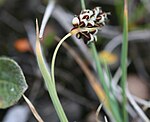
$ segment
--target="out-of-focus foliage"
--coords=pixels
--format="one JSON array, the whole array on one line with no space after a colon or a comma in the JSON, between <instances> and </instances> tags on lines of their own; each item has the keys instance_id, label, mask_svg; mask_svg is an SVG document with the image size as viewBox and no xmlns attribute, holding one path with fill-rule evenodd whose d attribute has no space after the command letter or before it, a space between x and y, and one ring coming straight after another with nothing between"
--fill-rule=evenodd
<instances>
[{"instance_id":1,"label":"out-of-focus foliage","mask_svg":"<svg viewBox=\"0 0 150 122\"><path fill-rule=\"evenodd\" d=\"M5 108L9 107L13 105L20 99L22 95L26 90L28 86L27 85L22 71L18 64L13 60L8 58L2 57L0 59L0 108Z\"/></svg>"}]
</instances>

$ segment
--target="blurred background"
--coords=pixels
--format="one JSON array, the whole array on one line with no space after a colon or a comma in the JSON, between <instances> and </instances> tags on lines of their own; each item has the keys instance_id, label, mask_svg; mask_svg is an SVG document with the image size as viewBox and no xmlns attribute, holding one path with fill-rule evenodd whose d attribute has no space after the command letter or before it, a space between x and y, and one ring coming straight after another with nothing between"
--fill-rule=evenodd
<instances>
[{"instance_id":1,"label":"blurred background","mask_svg":"<svg viewBox=\"0 0 150 122\"><path fill-rule=\"evenodd\" d=\"M30 99L45 122L57 122L59 121L48 94L38 67L35 55L33 50L35 45L35 19L39 19L39 25L41 25L42 20L48 1L46 0L0 0L0 56L7 56L12 58L19 63L25 75L29 87L25 94ZM145 100L150 100L150 53L150 1L148 0L133 0L128 3L129 19L129 47L128 56L129 60L128 73L128 81L129 91L136 96ZM64 108L70 121L71 122L75 121L80 122L95 122L95 112L99 104L100 104L98 99L90 85L87 78L84 73L71 55L68 50L63 47L59 50L55 69L58 93ZM119 0L85 0L86 8L92 9L97 6L101 6L104 11L111 12L111 15L107 24L98 35L98 41L96 45L100 57L107 55L106 51L110 53L107 59L111 74L114 74L120 65L120 57L122 37L122 31L123 3ZM78 15L81 10L80 0L56 0L52 13L45 30L42 43L44 54L46 57L48 63L51 63L51 60L54 49L59 40L72 29L71 21L74 15ZM22 98L16 105L4 110L0 109L0 121L5 122L36 122L36 121ZM66 41L76 53L80 55L84 62L91 71L93 71L90 61L93 60L89 52L85 53L88 48L87 46L81 47L81 40L74 38L70 38ZM146 114L150 117L150 112L149 107L145 107L141 106ZM105 111L100 111L100 120L104 120L101 116L105 115ZM131 118L131 122L138 122L137 118Z\"/></svg>"}]
</instances>

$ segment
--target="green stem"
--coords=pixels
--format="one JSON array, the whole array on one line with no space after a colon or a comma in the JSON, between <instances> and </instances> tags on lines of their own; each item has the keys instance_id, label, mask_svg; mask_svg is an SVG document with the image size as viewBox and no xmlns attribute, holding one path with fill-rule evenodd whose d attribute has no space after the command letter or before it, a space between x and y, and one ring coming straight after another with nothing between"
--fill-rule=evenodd
<instances>
[{"instance_id":1,"label":"green stem","mask_svg":"<svg viewBox=\"0 0 150 122\"><path fill-rule=\"evenodd\" d=\"M86 9L85 5L85 1L83 0L81 0L81 4L82 10L85 10Z\"/></svg>"},{"instance_id":2,"label":"green stem","mask_svg":"<svg viewBox=\"0 0 150 122\"><path fill-rule=\"evenodd\" d=\"M117 103L115 99L111 100L108 87L107 86L105 82L104 74L102 70L102 65L101 67L100 61L98 57L97 51L94 43L90 43L92 44L90 45L93 53L93 57L94 57L98 73L99 79L101 80L103 88L104 88L104 90L106 93L109 103L110 106L113 114L114 114L115 117L117 122L120 122L121 120L117 110L116 109L114 105L118 104ZM86 9L85 5L85 1L83 0L81 0L81 4L82 10ZM110 103L112 100L112 106Z\"/></svg>"},{"instance_id":3,"label":"green stem","mask_svg":"<svg viewBox=\"0 0 150 122\"><path fill-rule=\"evenodd\" d=\"M107 96L109 94L108 89L105 82L104 74L102 70L102 65L101 67L100 61L98 57L97 51L94 43L91 43L90 47L91 45L91 48L93 55L95 61L98 74L99 78L100 79L105 92L106 92Z\"/></svg>"},{"instance_id":4,"label":"green stem","mask_svg":"<svg viewBox=\"0 0 150 122\"><path fill-rule=\"evenodd\" d=\"M122 89L123 103L123 122L127 122L128 120L128 118L126 108L127 101L126 94L126 90L125 92L126 87L127 73L127 61L128 45L128 15L127 4L127 0L124 0L124 16L123 21L124 19L123 26L123 42L122 47L121 62L121 67L122 71L121 84Z\"/></svg>"},{"instance_id":5,"label":"green stem","mask_svg":"<svg viewBox=\"0 0 150 122\"><path fill-rule=\"evenodd\" d=\"M51 70L52 80L55 85L55 79L54 72L55 62L57 54L58 51L60 47L65 40L71 36L71 33L68 33L67 35L62 38L56 47L53 54L51 66Z\"/></svg>"},{"instance_id":6,"label":"green stem","mask_svg":"<svg viewBox=\"0 0 150 122\"><path fill-rule=\"evenodd\" d=\"M109 106L111 110L113 115L114 115L114 117L116 120L116 122L121 122L121 119L119 115L119 110L117 102L115 98L113 97L115 96L110 96L109 89L106 84L105 81L104 75L101 64L100 63L100 62L97 52L96 48L94 43L92 43L90 44L93 55L96 65L98 75L102 85L107 96L107 98L109 102Z\"/></svg>"},{"instance_id":7,"label":"green stem","mask_svg":"<svg viewBox=\"0 0 150 122\"><path fill-rule=\"evenodd\" d=\"M37 50L37 58L38 64L40 69L45 82L49 93L52 100L54 106L59 117L61 121L62 122L68 122L68 121L63 109L58 97L58 94L57 96L56 90L51 78L47 68L46 66L43 58L42 55L39 54ZM37 42L37 46L40 46L38 43L40 42ZM39 48L41 47L37 47Z\"/></svg>"},{"instance_id":8,"label":"green stem","mask_svg":"<svg viewBox=\"0 0 150 122\"><path fill-rule=\"evenodd\" d=\"M38 23L36 20L36 30L37 34L36 45L36 55L38 63L38 65L42 74L43 77L48 90L50 96L56 111L58 115L61 122L68 122L68 120L63 109L58 97L55 86L50 75L45 63L42 53L41 46L39 40L39 32Z\"/></svg>"}]
</instances>

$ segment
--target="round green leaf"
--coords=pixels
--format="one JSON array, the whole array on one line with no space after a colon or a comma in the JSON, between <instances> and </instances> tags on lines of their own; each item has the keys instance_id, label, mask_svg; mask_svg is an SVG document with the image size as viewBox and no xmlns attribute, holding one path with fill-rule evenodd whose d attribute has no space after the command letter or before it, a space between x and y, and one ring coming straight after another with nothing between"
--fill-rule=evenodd
<instances>
[{"instance_id":1,"label":"round green leaf","mask_svg":"<svg viewBox=\"0 0 150 122\"><path fill-rule=\"evenodd\" d=\"M9 58L4 57L0 57L0 108L5 108L9 107L13 105L20 99L22 95L26 90L28 86L27 86L25 78L21 69L19 65L13 60Z\"/></svg>"}]
</instances>

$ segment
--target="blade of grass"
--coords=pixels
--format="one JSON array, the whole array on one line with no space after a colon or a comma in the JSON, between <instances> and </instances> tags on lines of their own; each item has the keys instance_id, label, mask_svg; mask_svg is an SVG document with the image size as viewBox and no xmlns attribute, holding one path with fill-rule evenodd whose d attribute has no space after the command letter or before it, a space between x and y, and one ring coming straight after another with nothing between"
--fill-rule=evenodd
<instances>
[{"instance_id":1,"label":"blade of grass","mask_svg":"<svg viewBox=\"0 0 150 122\"><path fill-rule=\"evenodd\" d=\"M39 67L43 77L48 90L50 96L56 111L61 122L68 122L68 120L63 109L58 97L57 92L55 86L55 84L54 84L50 75L47 67L46 66L42 53L41 47L39 39L39 29L37 19L36 22L36 37L37 35L36 42L36 55Z\"/></svg>"},{"instance_id":2,"label":"blade of grass","mask_svg":"<svg viewBox=\"0 0 150 122\"><path fill-rule=\"evenodd\" d=\"M127 100L126 93L125 89L126 89L127 72L127 61L128 45L128 15L127 0L124 0L124 14L123 18L124 16L123 21L123 41L122 46L121 59L121 63L122 75L121 80L122 94L123 100L122 104L123 102L123 107L122 111L123 113L123 122L128 122L128 117L126 109Z\"/></svg>"}]
</instances>

